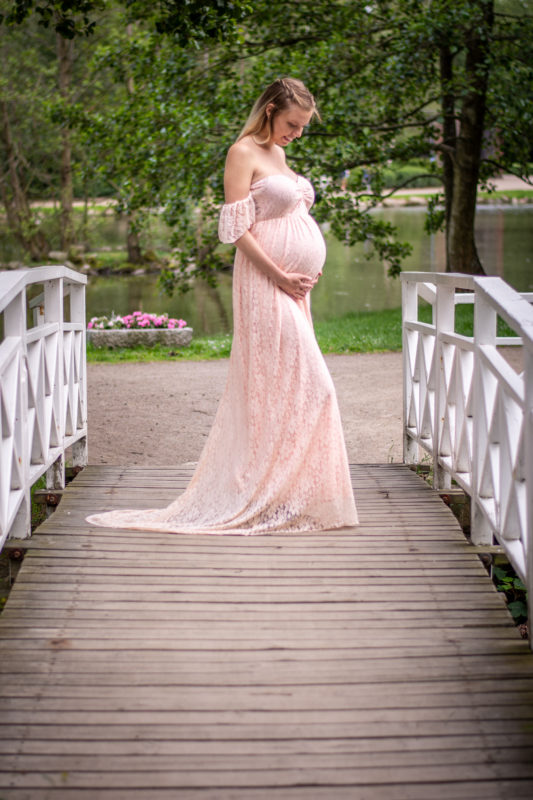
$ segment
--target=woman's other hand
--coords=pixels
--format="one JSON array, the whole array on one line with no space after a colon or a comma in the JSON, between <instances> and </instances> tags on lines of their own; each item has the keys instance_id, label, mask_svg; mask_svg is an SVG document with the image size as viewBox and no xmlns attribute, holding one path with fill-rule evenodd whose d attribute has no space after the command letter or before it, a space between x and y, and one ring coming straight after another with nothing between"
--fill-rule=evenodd
<instances>
[{"instance_id":1,"label":"woman's other hand","mask_svg":"<svg viewBox=\"0 0 533 800\"><path fill-rule=\"evenodd\" d=\"M296 300L304 299L306 295L314 286L318 280L318 277L314 279L306 275L298 273L285 273L279 282L280 288Z\"/></svg>"}]
</instances>

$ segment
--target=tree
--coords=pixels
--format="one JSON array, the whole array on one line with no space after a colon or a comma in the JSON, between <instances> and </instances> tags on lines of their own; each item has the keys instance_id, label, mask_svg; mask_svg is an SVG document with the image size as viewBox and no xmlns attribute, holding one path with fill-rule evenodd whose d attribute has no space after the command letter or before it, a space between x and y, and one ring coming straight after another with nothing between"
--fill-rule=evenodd
<instances>
[{"instance_id":1,"label":"tree","mask_svg":"<svg viewBox=\"0 0 533 800\"><path fill-rule=\"evenodd\" d=\"M267 66L265 74L294 73L304 76L317 93L325 124L310 130L301 157L315 168L315 174L330 176L330 189L322 193L322 215L332 220L337 233L354 241L372 234L386 256L390 231L373 231L363 211L389 193L384 190L383 171L388 162L419 159L425 173L442 180L444 212L436 215L433 203L431 225L445 224L448 270L472 273L482 272L475 245L474 227L477 185L503 169L529 180L533 113L533 101L529 87L533 84L533 19L523 4L475 0L420 0L322 3L305 1L292 5L281 18L279 4L269 2L254 18L255 30L247 31L245 50L250 57L261 57ZM350 168L352 193L339 197L337 175ZM394 251L388 253L391 270L395 274L399 264Z\"/></svg>"},{"instance_id":2,"label":"tree","mask_svg":"<svg viewBox=\"0 0 533 800\"><path fill-rule=\"evenodd\" d=\"M213 138L221 120L230 123L219 139L218 167L220 171L229 132L235 134L238 128L232 118L238 100L240 121L260 88L280 74L300 75L317 95L324 122L311 127L298 145L292 145L291 161L313 175L318 189L317 216L330 222L336 235L350 243L369 239L389 266L390 274L397 274L408 247L397 241L392 227L369 212L384 198L416 178L439 179L444 190L431 203L427 229L446 228L448 270L475 273L483 272L475 245L475 210L478 184L490 185L490 177L505 169L529 181L533 120L533 18L522 3L487 0L407 0L401 2L347 0L335 3L306 0L291 5L273 0L254 4L254 14L245 22L242 40L210 53L211 73L198 80L198 101L205 117L211 117ZM419 162L420 172L402 184L385 189L384 173L389 162ZM202 81L215 82L214 74L220 76L211 97L201 92ZM350 170L349 192L340 191L340 175ZM208 186L219 187L214 199L223 200L218 181L211 175Z\"/></svg>"},{"instance_id":3,"label":"tree","mask_svg":"<svg viewBox=\"0 0 533 800\"><path fill-rule=\"evenodd\" d=\"M136 236L142 229L144 211L158 206L174 229L177 266L164 277L170 289L196 273L212 281L228 257L216 245L216 212L223 199L222 174L224 155L260 88L282 73L301 76L317 96L323 119L291 148L290 161L313 178L317 189L316 215L330 222L335 233L347 242L370 241L395 275L409 246L397 241L393 227L369 211L401 185L385 188L388 163L416 162L421 169L415 177L441 180L442 192L431 204L427 228L446 227L448 269L474 273L482 270L475 246L474 220L477 188L503 169L529 179L533 122L533 18L522 0L303 0L290 4L277 0L258 0L252 4L226 0L128 0L106 5L106 16L96 17L99 0L15 0L12 16L31 14L45 25L60 27L65 39L100 30L101 36L90 71L95 89L91 99L76 103L70 93L61 105L63 119L82 141L90 161L116 191L120 209L129 215ZM348 191L342 191L340 176L349 170Z\"/></svg>"},{"instance_id":4,"label":"tree","mask_svg":"<svg viewBox=\"0 0 533 800\"><path fill-rule=\"evenodd\" d=\"M397 274L409 246L397 241L393 227L369 211L400 186L385 189L384 174L388 163L415 159L422 166L416 178L440 179L444 192L431 203L428 227L446 226L448 269L474 273L482 270L475 246L474 226L477 185L502 168L528 178L532 101L526 89L531 81L532 20L519 5L494 8L492 0L407 0L400 2L347 0L333 3L316 0L301 0L295 4L267 1L254 3L253 14L241 21L241 35L199 50L175 71L177 49L173 38L152 51L156 59L153 69L144 61L145 74L150 74L150 95L165 99L151 129L165 131L164 136L151 135L151 173L148 180L157 183L157 197L176 233L178 268L165 274L166 287L184 286L192 273L212 279L225 260L216 247L216 212L223 198L221 177L224 154L260 88L280 74L301 75L317 94L324 121L291 147L291 161L313 176L318 190L317 216L331 223L334 233L348 242L369 241L389 266L390 274ZM340 175L350 170L349 192L340 190Z\"/></svg>"},{"instance_id":5,"label":"tree","mask_svg":"<svg viewBox=\"0 0 533 800\"><path fill-rule=\"evenodd\" d=\"M129 2L122 14L123 24L114 25L105 41L95 50L90 69L98 77L103 93L91 103L77 109L74 119L85 150L90 153L93 167L115 190L119 210L130 220L128 239L128 261L141 261L140 238L149 209L161 208L168 223L174 228L175 266L184 277L181 288L187 288L187 280L197 272L210 281L225 259L218 253L214 218L222 184L220 168L221 150L229 140L219 134L221 127L214 124L210 111L218 113L213 103L222 76L217 76L211 68L211 49L223 33L226 44L238 36L238 22L246 12L244 2L202 2L195 0L183 6L170 2L161 2L153 7L141 2ZM111 103L108 95L110 85L113 95Z\"/></svg>"},{"instance_id":6,"label":"tree","mask_svg":"<svg viewBox=\"0 0 533 800\"><path fill-rule=\"evenodd\" d=\"M34 261L44 259L49 249L49 243L41 228L36 214L30 203L31 196L36 187L49 191L57 175L54 162L50 155L57 145L57 138L47 112L47 104L49 97L50 74L53 70L54 57L51 51L52 41L44 42L30 25L24 32L18 30L10 37L3 37L0 43L0 53L3 68L0 80L0 194L5 210L9 228L15 237ZM36 38L40 38L40 47L34 46Z\"/></svg>"},{"instance_id":7,"label":"tree","mask_svg":"<svg viewBox=\"0 0 533 800\"><path fill-rule=\"evenodd\" d=\"M72 134L91 150L94 167L90 169L85 158L83 168L86 178L91 172L104 176L117 193L118 208L128 219L127 245L129 260L136 262L142 259L139 236L147 210L158 203L159 189L167 167L165 152L168 148L157 141L161 117L156 88L143 72L148 63L144 49L151 51L150 64L161 66L161 51L178 62L180 52L190 48L194 63L199 59L199 48L218 39L231 40L236 34L238 21L247 13L247 5L241 0L159 0L154 3L142 0L108 3L97 0L17 0L0 5L0 21L13 29L38 23L44 36L49 36L47 29L55 31L57 50L57 81L58 97L50 105L50 114L60 133L60 170L61 236L62 246L67 249L73 238L72 212L73 188ZM89 35L98 54L88 72L90 81L94 81L94 97L89 98L80 91L85 79L75 74L74 46ZM172 118L172 97L177 93L175 85L169 88L171 98L168 107ZM14 222L15 216L10 212L9 219ZM103 77L110 82L103 86Z\"/></svg>"},{"instance_id":8,"label":"tree","mask_svg":"<svg viewBox=\"0 0 533 800\"><path fill-rule=\"evenodd\" d=\"M58 161L59 169L50 176L46 190L55 192L54 179L59 177L60 225L61 246L67 251L74 238L73 217L73 185L72 140L69 124L69 108L72 102L72 84L76 77L74 51L74 36L82 31L88 35L94 27L88 16L104 6L102 2L84 0L74 3L69 0L59 0L35 6L30 0L10 4L2 3L1 21L12 27L8 36L3 36L4 52L9 56L5 60L5 92L9 95L3 101L3 139L9 170L10 181L4 181L3 199L10 225L33 260L40 260L46 256L49 245L30 208L32 173L43 171L38 155L39 147L35 140L42 140L45 131L53 129L54 161ZM28 90L24 96L21 91L21 59L33 61ZM37 133L32 141L24 142L24 128L28 126L28 116L36 127ZM50 53L54 52L55 64L50 61ZM32 90L35 85L40 87L39 93Z\"/></svg>"}]
</instances>

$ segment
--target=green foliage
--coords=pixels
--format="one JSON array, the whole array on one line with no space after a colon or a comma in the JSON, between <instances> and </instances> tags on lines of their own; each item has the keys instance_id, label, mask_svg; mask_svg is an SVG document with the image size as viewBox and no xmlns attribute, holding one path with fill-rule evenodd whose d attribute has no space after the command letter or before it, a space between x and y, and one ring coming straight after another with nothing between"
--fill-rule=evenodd
<instances>
[{"instance_id":1,"label":"green foliage","mask_svg":"<svg viewBox=\"0 0 533 800\"><path fill-rule=\"evenodd\" d=\"M144 0L125 0L130 17L136 20L152 17L158 34L170 34L181 47L192 45L198 47L214 41L238 40L238 24L244 21L253 11L251 4L240 0L158 0L154 3L148 3Z\"/></svg>"},{"instance_id":2,"label":"green foliage","mask_svg":"<svg viewBox=\"0 0 533 800\"><path fill-rule=\"evenodd\" d=\"M0 23L4 22L9 25L22 24L33 12L37 16L39 24L45 28L52 27L61 36L68 39L72 39L79 35L89 35L94 31L95 23L93 15L103 9L105 0L38 0L13 0L10 10L0 13Z\"/></svg>"},{"instance_id":3,"label":"green foliage","mask_svg":"<svg viewBox=\"0 0 533 800\"><path fill-rule=\"evenodd\" d=\"M323 353L334 353L373 352L401 350L402 344L401 315L401 308L376 312L369 312L351 313L337 319L315 323L316 337Z\"/></svg>"},{"instance_id":4,"label":"green foliage","mask_svg":"<svg viewBox=\"0 0 533 800\"><path fill-rule=\"evenodd\" d=\"M427 212L424 227L425 231L429 234L435 233L444 229L446 214L443 202L443 196L441 192L428 197Z\"/></svg>"},{"instance_id":5,"label":"green foliage","mask_svg":"<svg viewBox=\"0 0 533 800\"><path fill-rule=\"evenodd\" d=\"M451 96L459 123L465 103L480 90L466 63L473 36L481 37L484 56L479 68L488 81L481 179L490 186L490 177L504 167L522 175L529 175L533 103L529 88L533 80L533 20L520 3L497 4L493 27L486 25L484 0L384 2L305 0L290 4L277 0L254 2L216 0L129 0L101 5L89 0L18 0L3 17L14 25L1 47L9 50L8 71L13 119L17 120L17 142L24 157L29 192L57 192L60 127L71 129L76 187L84 194L112 191L132 230L142 237L149 209L159 208L172 229L173 267L162 276L165 289L187 288L192 277L199 276L212 283L231 258L217 243L216 216L223 197L222 175L225 152L235 138L257 94L271 80L283 73L302 77L317 96L323 123L313 122L304 136L287 151L291 166L311 177L317 190L316 217L328 221L341 240L369 243L396 275L409 245L397 241L397 231L370 214L381 198L399 187L441 182L448 145L443 140L445 100ZM66 102L57 95L55 52L51 29L62 14L76 40L76 96ZM428 231L444 225L445 215L434 198L429 205ZM439 57L449 50L453 71L445 81L439 71ZM341 177L350 170L347 191L341 191ZM48 30L36 25L36 20L51 24Z\"/></svg>"},{"instance_id":6,"label":"green foliage","mask_svg":"<svg viewBox=\"0 0 533 800\"><path fill-rule=\"evenodd\" d=\"M521 624L526 622L528 617L527 596L527 591L526 587L514 571L512 567L507 561L498 566L494 566L492 570L492 577L497 589L505 594L508 608L516 623Z\"/></svg>"},{"instance_id":7,"label":"green foliage","mask_svg":"<svg viewBox=\"0 0 533 800\"><path fill-rule=\"evenodd\" d=\"M330 320L320 321L314 324L317 339L322 352L343 354L391 351L400 351L402 347L402 314L400 308L371 312L353 312ZM89 345L87 351L89 361L123 361L166 360L170 358L193 360L225 357L229 356L231 345L231 337L228 333L203 337L194 337L190 345L180 349L165 347L159 344L149 348L142 347L107 350ZM473 306L459 304L456 308L456 331L466 336L473 335ZM431 307L427 306L420 310L419 315L421 321L431 322ZM498 336L515 334L499 319Z\"/></svg>"},{"instance_id":8,"label":"green foliage","mask_svg":"<svg viewBox=\"0 0 533 800\"><path fill-rule=\"evenodd\" d=\"M442 181L435 173L436 171L429 160L418 159L405 163L394 163L382 169L381 175L383 188L396 190L403 185L407 191L411 188L423 187L442 186ZM349 173L347 184L348 188L358 191L361 186L361 182L372 185L373 176L372 169L366 170L359 168L355 170L355 181Z\"/></svg>"},{"instance_id":9,"label":"green foliage","mask_svg":"<svg viewBox=\"0 0 533 800\"><path fill-rule=\"evenodd\" d=\"M472 337L474 330L474 303L466 303L464 304L459 304L455 306L455 332L465 336ZM507 325L504 320L499 317L497 319L497 328L496 335L499 337L514 337L518 334ZM423 322L432 322L432 307L426 304L419 309L419 319Z\"/></svg>"},{"instance_id":10,"label":"green foliage","mask_svg":"<svg viewBox=\"0 0 533 800\"><path fill-rule=\"evenodd\" d=\"M351 313L339 318L315 323L315 329L319 345L324 353L380 352L390 350L401 350L401 308L377 312ZM87 357L90 362L151 361L172 359L199 360L226 357L230 354L232 337L228 333L201 337L193 337L191 344L183 348L171 348L158 344L150 348L142 347L115 349L95 348L90 342L87 346Z\"/></svg>"},{"instance_id":11,"label":"green foliage","mask_svg":"<svg viewBox=\"0 0 533 800\"><path fill-rule=\"evenodd\" d=\"M33 532L46 518L46 508L44 504L35 502L34 495L35 491L46 488L46 478L43 474L31 488L30 494L31 498L31 528Z\"/></svg>"},{"instance_id":12,"label":"green foliage","mask_svg":"<svg viewBox=\"0 0 533 800\"><path fill-rule=\"evenodd\" d=\"M150 347L139 346L128 348L96 348L90 342L87 346L87 359L89 363L93 362L97 363L146 362L176 360L204 360L224 358L229 357L231 349L232 337L228 334L219 334L206 337L194 337L189 346L180 348L164 346L158 343Z\"/></svg>"}]
</instances>

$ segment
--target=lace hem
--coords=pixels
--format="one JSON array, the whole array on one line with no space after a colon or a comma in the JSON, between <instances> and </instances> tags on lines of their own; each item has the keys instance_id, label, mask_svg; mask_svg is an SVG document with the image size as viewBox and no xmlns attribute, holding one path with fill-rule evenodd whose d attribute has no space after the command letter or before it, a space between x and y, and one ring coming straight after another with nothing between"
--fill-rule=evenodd
<instances>
[{"instance_id":1,"label":"lace hem","mask_svg":"<svg viewBox=\"0 0 533 800\"><path fill-rule=\"evenodd\" d=\"M255 222L255 206L253 198L250 193L245 199L228 204L223 205L220 213L218 231L220 241L224 243L233 243L239 239Z\"/></svg>"}]
</instances>

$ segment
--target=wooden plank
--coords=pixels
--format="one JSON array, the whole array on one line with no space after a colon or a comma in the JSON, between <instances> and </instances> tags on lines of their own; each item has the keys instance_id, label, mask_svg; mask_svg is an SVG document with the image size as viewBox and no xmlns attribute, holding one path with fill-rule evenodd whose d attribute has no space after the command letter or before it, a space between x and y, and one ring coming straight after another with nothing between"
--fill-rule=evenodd
<instances>
[{"instance_id":1,"label":"wooden plank","mask_svg":"<svg viewBox=\"0 0 533 800\"><path fill-rule=\"evenodd\" d=\"M167 686L124 687L55 685L32 688L31 683L18 687L10 683L2 688L1 694L3 710L8 712L28 710L70 712L80 711L114 713L127 706L129 715L134 712L175 713L186 719L188 711L204 711L217 717L218 712L253 712L253 716L264 711L279 712L279 716L289 720L293 711L340 711L336 718L347 716L353 720L362 716L363 720L381 718L398 720L403 713L406 721L417 719L455 719L470 715L472 708L477 708L478 718L482 719L527 717L533 697L531 691L496 693L494 703L475 689L447 694L435 694L430 687L425 693L406 692L400 702L398 693L403 690L403 684L382 685L374 692L371 687L345 683L327 686L323 683L300 685L263 685L260 692L257 686L189 686L185 698L180 692L170 693Z\"/></svg>"},{"instance_id":2,"label":"wooden plank","mask_svg":"<svg viewBox=\"0 0 533 800\"><path fill-rule=\"evenodd\" d=\"M166 504L185 488L193 468L87 468L66 491L59 507L30 543L16 584L0 622L2 723L0 727L0 796L53 800L134 797L246 798L363 797L369 800L485 799L527 793L533 785L533 669L528 644L519 638L504 604L447 507L416 474L400 465L357 466L352 473L363 524L355 530L250 537L174 535L94 528L85 522L84 515L98 509Z\"/></svg>"},{"instance_id":3,"label":"wooden plank","mask_svg":"<svg viewBox=\"0 0 533 800\"><path fill-rule=\"evenodd\" d=\"M177 785L184 788L240 787L244 788L269 786L276 787L299 786L306 783L317 786L364 786L369 783L434 782L493 780L509 780L533 777L533 763L485 763L457 765L451 771L449 766L429 765L412 767L399 765L387 772L395 778L384 778L385 762L378 767L360 767L340 769L321 768L265 770L232 771L209 769L180 771L176 770L140 772L100 772L97 760L90 772L70 771L66 777L63 770L47 771L0 773L0 788L21 786L35 788L67 786L73 788L97 789L103 785L107 788L144 788L147 792L154 788L171 788Z\"/></svg>"},{"instance_id":4,"label":"wooden plank","mask_svg":"<svg viewBox=\"0 0 533 800\"><path fill-rule=\"evenodd\" d=\"M50 740L108 741L187 742L231 743L235 749L241 741L261 743L265 741L292 742L298 743L305 753L306 742L349 740L402 739L466 736L471 738L492 735L502 740L524 728L523 721L500 719L481 720L477 721L473 719L393 722L389 720L365 722L364 726L353 723L340 721L336 723L301 721L298 725L288 721L281 723L259 722L244 724L226 722L218 726L211 723L177 724L167 721L161 724L151 723L146 717L139 723L124 718L121 722L109 721L104 724L85 721L72 721L64 715L57 719L50 714L40 719L32 719L10 722L6 720L0 727L0 736L6 731L11 739L15 731L20 740L46 738Z\"/></svg>"},{"instance_id":5,"label":"wooden plank","mask_svg":"<svg viewBox=\"0 0 533 800\"><path fill-rule=\"evenodd\" d=\"M241 640L253 641L266 643L286 637L289 644L293 642L325 643L330 640L334 645L338 644L339 635L353 633L353 625L343 621L303 621L296 631L289 621L282 620L278 623L240 624L229 621L217 621L215 630L210 620L194 621L185 620L171 625L158 625L156 633L151 635L151 639L158 637L163 640L173 636L189 641L216 638L218 642ZM4 624L3 629L3 640L40 639L52 640L58 637L101 640L115 637L127 640L136 638L147 633L145 623L138 621L121 623L111 620L103 621L82 619L70 624L54 627L21 626L20 621ZM495 627L454 629L448 628L434 628L427 631L424 636L425 642L431 645L464 641L493 639L519 641L515 626L505 629ZM358 646L387 645L401 644L405 647L420 645L420 632L418 628L399 632L394 628L377 636L373 626L358 630L357 641Z\"/></svg>"},{"instance_id":6,"label":"wooden plank","mask_svg":"<svg viewBox=\"0 0 533 800\"><path fill-rule=\"evenodd\" d=\"M50 726L50 736L45 737L46 729L33 726L30 738L20 741L22 728L6 727L3 732L11 735L0 739L0 754L44 754L55 755L60 747L64 754L88 756L96 755L143 756L197 756L222 757L259 755L264 756L270 754L287 756L313 754L331 755L391 753L396 754L414 753L419 754L428 750L438 752L477 750L479 742L469 735L439 736L384 737L369 740L365 738L339 739L308 739L305 744L305 754L301 753L302 741L297 739L275 740L242 740L237 751L232 740L207 741L162 739L163 740L110 738L103 740L73 738L65 739L57 738L74 729ZM484 745L502 750L527 747L531 744L532 734L509 734L504 739L500 736L484 734Z\"/></svg>"},{"instance_id":7,"label":"wooden plank","mask_svg":"<svg viewBox=\"0 0 533 800\"><path fill-rule=\"evenodd\" d=\"M490 748L457 750L381 752L323 754L318 752L303 754L299 752L267 754L254 752L248 756L239 751L222 755L212 754L209 758L209 771L230 771L234 774L258 770L293 771L322 769L331 770L368 770L379 768L419 767L423 770L434 767L447 766L454 769L470 765L474 767L490 761L493 765L517 765L518 770L529 754L528 747L503 748L497 746ZM206 766L205 754L176 753L171 755L151 754L119 755L115 753L81 754L64 754L58 755L39 752L35 754L26 752L24 758L25 769L29 772L89 772L94 770L95 760L101 773L110 773L118 771L140 773L202 772ZM16 770L20 760L18 755L5 754L2 760L2 769L6 771Z\"/></svg>"},{"instance_id":8,"label":"wooden plank","mask_svg":"<svg viewBox=\"0 0 533 800\"><path fill-rule=\"evenodd\" d=\"M533 793L533 781L516 779L511 781L450 782L445 784L429 783L405 783L394 785L366 785L360 789L365 800L460 800L499 800L511 796L517 800L531 800ZM193 789L176 787L169 789L152 787L149 791L150 800L224 800L311 800L324 800L325 789L328 797L334 796L336 800L354 800L354 788L340 786L330 787L305 785L305 787L293 786L258 788L197 788ZM146 789L129 788L125 789L98 788L97 800L147 800ZM12 788L3 792L7 800L48 800L56 796L53 789L33 788L29 791L23 788ZM72 788L62 786L60 800L95 800L94 789Z\"/></svg>"}]
</instances>

